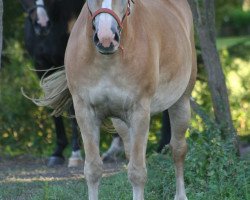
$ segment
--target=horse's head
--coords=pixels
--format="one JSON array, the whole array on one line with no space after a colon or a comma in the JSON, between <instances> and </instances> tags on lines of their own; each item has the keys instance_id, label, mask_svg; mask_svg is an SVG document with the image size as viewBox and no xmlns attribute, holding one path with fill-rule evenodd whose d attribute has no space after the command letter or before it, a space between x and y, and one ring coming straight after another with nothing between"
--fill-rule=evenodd
<instances>
[{"instance_id":1,"label":"horse's head","mask_svg":"<svg viewBox=\"0 0 250 200\"><path fill-rule=\"evenodd\" d=\"M88 9L92 16L93 29L94 33L93 40L96 47L99 52L103 54L111 54L117 51L120 45L120 41L121 33L123 26L123 22L126 17L130 12L130 0L87 0Z\"/></svg>"},{"instance_id":2,"label":"horse's head","mask_svg":"<svg viewBox=\"0 0 250 200\"><path fill-rule=\"evenodd\" d=\"M45 36L49 34L50 28L50 21L46 10L46 6L44 2L44 0L20 0L24 8L27 13L30 20L33 26L35 34L39 36Z\"/></svg>"}]
</instances>

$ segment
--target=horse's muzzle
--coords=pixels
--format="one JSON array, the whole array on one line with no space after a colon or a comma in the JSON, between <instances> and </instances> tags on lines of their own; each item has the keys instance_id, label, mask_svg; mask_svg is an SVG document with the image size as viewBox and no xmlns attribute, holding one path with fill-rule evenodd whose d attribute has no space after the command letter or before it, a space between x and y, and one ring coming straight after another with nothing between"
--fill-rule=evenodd
<instances>
[{"instance_id":1,"label":"horse's muzzle","mask_svg":"<svg viewBox=\"0 0 250 200\"><path fill-rule=\"evenodd\" d=\"M42 27L44 26L42 26L36 22L33 24L34 30L36 35L39 36L47 36L50 32L51 25L50 21L48 21L46 26Z\"/></svg>"},{"instance_id":2,"label":"horse's muzzle","mask_svg":"<svg viewBox=\"0 0 250 200\"><path fill-rule=\"evenodd\" d=\"M98 51L103 54L111 54L115 53L118 49L120 44L120 34L117 28L113 28L113 27L109 30L95 30L93 38L94 43Z\"/></svg>"}]
</instances>

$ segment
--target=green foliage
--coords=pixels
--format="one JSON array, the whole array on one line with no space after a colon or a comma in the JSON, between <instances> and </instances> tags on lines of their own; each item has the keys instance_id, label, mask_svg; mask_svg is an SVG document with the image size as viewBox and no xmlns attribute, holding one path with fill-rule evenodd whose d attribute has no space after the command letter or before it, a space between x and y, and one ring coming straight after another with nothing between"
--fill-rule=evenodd
<instances>
[{"instance_id":1,"label":"green foliage","mask_svg":"<svg viewBox=\"0 0 250 200\"><path fill-rule=\"evenodd\" d=\"M224 73L225 73L226 81L228 89L230 103L233 121L236 129L239 135L244 136L249 135L250 122L249 117L250 119L250 87L249 83L250 69L250 57L249 53L250 49L249 37L231 37L227 38L220 38L217 40L217 44ZM197 81L192 95L201 106L208 114L209 116L213 117L212 103L208 86L203 66L199 64L199 72ZM195 115L192 116L191 126L201 131L204 130L204 125L199 117Z\"/></svg>"},{"instance_id":2,"label":"green foliage","mask_svg":"<svg viewBox=\"0 0 250 200\"><path fill-rule=\"evenodd\" d=\"M250 17L250 11L247 12L242 10L242 8L231 9L230 13L227 14L224 18L221 29L223 30L227 29L229 33L224 33L222 30L222 34L225 35L229 34L238 35L248 35L249 33L250 23L249 25Z\"/></svg>"},{"instance_id":3,"label":"green foliage","mask_svg":"<svg viewBox=\"0 0 250 200\"><path fill-rule=\"evenodd\" d=\"M209 197L209 199L246 199L249 195L248 187L247 182L249 185L249 173L247 169L248 165L246 161L242 161L237 157L235 149L233 144L231 140L226 141L220 137L221 134L215 130L207 130L202 133L194 131L192 133L189 141L190 151L187 157L186 165L185 165L187 169L186 172L187 183L191 189L190 193L192 194L191 199L195 197L199 197L199 199L208 199L205 197Z\"/></svg>"},{"instance_id":4,"label":"green foliage","mask_svg":"<svg viewBox=\"0 0 250 200\"><path fill-rule=\"evenodd\" d=\"M4 68L0 75L0 127L0 151L9 154L17 154L31 151L36 154L40 154L45 152L48 150L43 149L44 143L52 143L51 139L52 129L50 120L48 120L48 113L45 109L36 107L21 94L21 87L23 87L32 94L38 87L38 81L35 73L29 70L32 65L29 59L25 58L23 50L20 43L15 40L8 40L6 43L6 47L4 51L5 57L9 59L4 64Z\"/></svg>"},{"instance_id":5,"label":"green foliage","mask_svg":"<svg viewBox=\"0 0 250 200\"><path fill-rule=\"evenodd\" d=\"M230 15L232 9L236 9L234 8L240 9L242 6L242 2L238 0L215 0L216 19L217 28L219 28L224 21L229 17L226 16Z\"/></svg>"},{"instance_id":6,"label":"green foliage","mask_svg":"<svg viewBox=\"0 0 250 200\"><path fill-rule=\"evenodd\" d=\"M249 26L250 16L250 12L246 12L241 9L236 9L232 10L232 11L229 16L228 23L232 23L233 26L233 24L239 28L243 27L244 26Z\"/></svg>"},{"instance_id":7,"label":"green foliage","mask_svg":"<svg viewBox=\"0 0 250 200\"><path fill-rule=\"evenodd\" d=\"M249 53L250 49L249 37L245 38L237 43L226 48L221 48L221 59L226 77L227 84L229 91L229 97L232 110L232 115L235 127L240 135L249 135L250 123L249 119L250 115L250 92L249 94L250 88L249 82L250 70L250 57Z\"/></svg>"},{"instance_id":8,"label":"green foliage","mask_svg":"<svg viewBox=\"0 0 250 200\"><path fill-rule=\"evenodd\" d=\"M250 174L248 170L248 163L246 161L242 161L237 157L232 144L230 141L223 141L219 136L219 132L212 130L200 133L193 131L188 141L189 143L189 152L185 164L185 179L187 190L187 196L191 199L230 199L234 200L241 199L248 199L250 194L249 188L250 180ZM172 168L172 164L168 154L167 157L157 155L150 158L149 164L149 168L153 169L154 177L160 172L159 178L164 176L165 181L163 181L163 185L168 185L170 192L165 190L156 185L153 189L153 191L159 191L160 194L163 194L164 199L172 199L174 194L173 175L174 171Z\"/></svg>"},{"instance_id":9,"label":"green foliage","mask_svg":"<svg viewBox=\"0 0 250 200\"><path fill-rule=\"evenodd\" d=\"M187 196L191 200L220 200L224 199L231 200L246 200L250 198L250 180L249 161L240 160L236 155L233 144L229 141L225 141L220 137L220 133L216 130L212 129L208 129L202 132L198 132L195 130L191 130L191 134L188 139L189 149L185 164L185 179ZM41 200L63 199L87 199L87 189L86 182L81 179L76 180L70 179L57 180L52 180L23 182L20 179L19 182L0 182L0 199L6 200L9 199L15 199L22 196L22 199ZM154 154L149 156L147 160L148 175L148 179L145 190L145 199L153 200L166 199L173 199L175 192L175 181L174 168L170 151L167 146L165 155ZM101 182L100 189L100 200L108 200L112 199L121 200L128 200L132 198L132 189L127 177L126 170L111 176L104 177Z\"/></svg>"},{"instance_id":10,"label":"green foliage","mask_svg":"<svg viewBox=\"0 0 250 200\"><path fill-rule=\"evenodd\" d=\"M3 28L4 42L11 38L13 39L17 39L18 41L22 41L23 37L23 33L24 33L23 29L24 23L24 18L25 14L24 13L21 5L19 0L4 0L3 4L4 4L3 24L4 30Z\"/></svg>"}]
</instances>

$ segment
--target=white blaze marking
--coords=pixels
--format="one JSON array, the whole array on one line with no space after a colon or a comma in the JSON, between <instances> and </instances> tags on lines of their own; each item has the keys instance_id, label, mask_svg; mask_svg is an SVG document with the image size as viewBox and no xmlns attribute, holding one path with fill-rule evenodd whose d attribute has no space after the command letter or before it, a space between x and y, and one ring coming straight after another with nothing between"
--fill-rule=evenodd
<instances>
[{"instance_id":1,"label":"white blaze marking","mask_svg":"<svg viewBox=\"0 0 250 200\"><path fill-rule=\"evenodd\" d=\"M102 8L107 8L112 9L112 0L103 0L102 4Z\"/></svg>"},{"instance_id":2,"label":"white blaze marking","mask_svg":"<svg viewBox=\"0 0 250 200\"><path fill-rule=\"evenodd\" d=\"M109 14L105 13L101 13L100 15L99 22L99 26L103 27L103 26L107 28L111 29L111 26L113 17ZM111 10L112 10L112 0L103 0L102 4L102 8L107 8Z\"/></svg>"},{"instance_id":3,"label":"white blaze marking","mask_svg":"<svg viewBox=\"0 0 250 200\"><path fill-rule=\"evenodd\" d=\"M44 27L48 24L47 23L49 20L46 10L42 7L37 7L38 25L39 24ZM42 0L36 0L36 4L37 6L41 5L44 6L44 1Z\"/></svg>"},{"instance_id":4,"label":"white blaze marking","mask_svg":"<svg viewBox=\"0 0 250 200\"><path fill-rule=\"evenodd\" d=\"M97 21L96 21L98 25L97 24L98 29L98 33L97 33L99 40L100 38L100 43L105 47L109 47L114 37L114 35L111 29L113 20L114 20L113 16L107 13L102 13L98 16L97 17ZM102 4L102 8L107 8L111 10L112 10L112 0L103 0Z\"/></svg>"}]
</instances>

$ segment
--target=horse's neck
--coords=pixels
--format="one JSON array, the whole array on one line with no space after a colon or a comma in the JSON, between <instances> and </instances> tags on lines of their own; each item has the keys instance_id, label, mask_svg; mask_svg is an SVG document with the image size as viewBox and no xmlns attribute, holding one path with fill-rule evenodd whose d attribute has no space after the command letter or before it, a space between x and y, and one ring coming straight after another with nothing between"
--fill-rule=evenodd
<instances>
[{"instance_id":1,"label":"horse's neck","mask_svg":"<svg viewBox=\"0 0 250 200\"><path fill-rule=\"evenodd\" d=\"M134 39L135 35L137 35L136 31L141 28L138 27L142 25L137 23L137 22L140 17L141 12L140 7L141 9L141 4L140 0L136 0L135 3L135 4L131 2L131 14L127 16L124 22L124 28L122 32L122 41L121 45L125 45L127 43L134 43L132 42Z\"/></svg>"}]
</instances>

